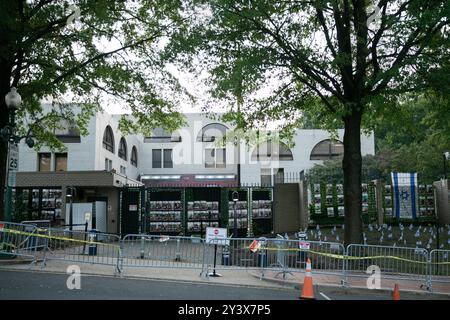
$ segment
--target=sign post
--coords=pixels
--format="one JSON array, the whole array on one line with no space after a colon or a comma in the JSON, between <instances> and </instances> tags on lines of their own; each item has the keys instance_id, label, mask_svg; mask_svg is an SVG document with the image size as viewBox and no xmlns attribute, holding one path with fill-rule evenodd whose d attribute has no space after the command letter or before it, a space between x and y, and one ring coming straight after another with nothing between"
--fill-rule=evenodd
<instances>
[{"instance_id":1,"label":"sign post","mask_svg":"<svg viewBox=\"0 0 450 320\"><path fill-rule=\"evenodd\" d=\"M221 277L221 275L217 273L216 272L217 250L217 245L229 245L229 241L227 238L227 229L225 228L221 228L207 227L206 230L206 240L207 244L215 243L214 244L214 261L213 272L208 274L208 276L217 277Z\"/></svg>"},{"instance_id":2,"label":"sign post","mask_svg":"<svg viewBox=\"0 0 450 320\"><path fill-rule=\"evenodd\" d=\"M11 209L12 197L12 189L16 184L16 173L18 169L19 159L18 145L8 142L8 162L7 166L8 172L7 176L5 200L5 221L11 221L12 217L11 216L12 207Z\"/></svg>"},{"instance_id":3,"label":"sign post","mask_svg":"<svg viewBox=\"0 0 450 320\"><path fill-rule=\"evenodd\" d=\"M310 249L310 244L307 240L307 236L305 232L300 232L298 233L299 245L299 257L298 257L300 261L299 262L301 265L306 266L307 258L308 258L307 251L311 250Z\"/></svg>"}]
</instances>

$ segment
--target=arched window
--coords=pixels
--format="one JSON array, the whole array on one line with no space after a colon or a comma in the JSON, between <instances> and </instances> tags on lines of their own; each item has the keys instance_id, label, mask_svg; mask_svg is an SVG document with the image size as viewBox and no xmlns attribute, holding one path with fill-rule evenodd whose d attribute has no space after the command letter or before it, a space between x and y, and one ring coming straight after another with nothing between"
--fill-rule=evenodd
<instances>
[{"instance_id":1,"label":"arched window","mask_svg":"<svg viewBox=\"0 0 450 320\"><path fill-rule=\"evenodd\" d=\"M135 146L132 147L132 148L130 161L133 166L137 167L138 160L137 155L137 150Z\"/></svg>"},{"instance_id":2,"label":"arched window","mask_svg":"<svg viewBox=\"0 0 450 320\"><path fill-rule=\"evenodd\" d=\"M105 129L103 137L103 147L109 151L113 153L114 153L114 135L112 130L110 126L108 125Z\"/></svg>"},{"instance_id":3,"label":"arched window","mask_svg":"<svg viewBox=\"0 0 450 320\"><path fill-rule=\"evenodd\" d=\"M197 137L197 141L208 142L212 142L217 140L225 136L228 129L225 125L218 123L212 123L203 127L201 131L199 133Z\"/></svg>"},{"instance_id":4,"label":"arched window","mask_svg":"<svg viewBox=\"0 0 450 320\"><path fill-rule=\"evenodd\" d=\"M181 137L178 132L175 132L171 133L162 128L157 128L153 129L152 134L150 137L144 137L144 142L147 143L154 143L173 142L181 142Z\"/></svg>"},{"instance_id":5,"label":"arched window","mask_svg":"<svg viewBox=\"0 0 450 320\"><path fill-rule=\"evenodd\" d=\"M127 146L126 141L124 137L123 136L120 140L119 148L118 153L119 157L126 161L127 159Z\"/></svg>"},{"instance_id":6,"label":"arched window","mask_svg":"<svg viewBox=\"0 0 450 320\"><path fill-rule=\"evenodd\" d=\"M344 147L342 142L337 140L332 140L328 139L322 141L315 145L312 151L310 156L310 160L327 160L339 157L343 155L344 151Z\"/></svg>"},{"instance_id":7,"label":"arched window","mask_svg":"<svg viewBox=\"0 0 450 320\"><path fill-rule=\"evenodd\" d=\"M266 161L270 160L277 161L277 160L282 161L289 161L293 160L293 156L291 151L283 142L275 143L269 140L269 141L259 144L255 149L252 154L252 160L257 161Z\"/></svg>"}]
</instances>

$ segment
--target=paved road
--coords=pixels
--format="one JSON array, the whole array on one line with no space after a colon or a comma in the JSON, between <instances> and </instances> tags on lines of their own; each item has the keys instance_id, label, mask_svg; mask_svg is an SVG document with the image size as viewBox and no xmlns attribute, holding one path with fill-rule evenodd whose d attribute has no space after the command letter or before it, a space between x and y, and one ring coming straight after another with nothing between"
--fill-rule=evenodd
<instances>
[{"instance_id":1,"label":"paved road","mask_svg":"<svg viewBox=\"0 0 450 320\"><path fill-rule=\"evenodd\" d=\"M85 299L89 300L98 299L137 299L182 300L298 300L300 291L288 288L279 288L256 287L230 285L195 283L175 281L117 278L108 276L86 275L81 276L81 290L68 290L66 283L68 278L67 274L29 271L2 271L0 273L0 300L15 299ZM392 299L385 293L374 293L362 295L344 293L341 289L323 288L316 295L317 300L352 300L356 299L387 300ZM418 299L417 295L405 295L403 298Z\"/></svg>"},{"instance_id":2,"label":"paved road","mask_svg":"<svg viewBox=\"0 0 450 320\"><path fill-rule=\"evenodd\" d=\"M127 299L153 299L176 300L215 300L219 299L230 300L245 300L252 299L261 300L265 299L274 300L278 299L289 300L298 298L298 291L290 289L279 289L231 286L212 284L205 284L159 280L133 279L86 275L81 277L81 290L68 290L66 284L69 275L62 274L39 272L0 271L0 300L11 299Z\"/></svg>"}]
</instances>

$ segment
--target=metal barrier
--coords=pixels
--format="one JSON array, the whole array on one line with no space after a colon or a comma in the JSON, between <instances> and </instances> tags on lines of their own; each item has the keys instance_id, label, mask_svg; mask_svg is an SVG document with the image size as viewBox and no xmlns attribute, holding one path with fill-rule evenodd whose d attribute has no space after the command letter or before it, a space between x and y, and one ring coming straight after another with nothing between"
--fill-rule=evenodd
<instances>
[{"instance_id":1,"label":"metal barrier","mask_svg":"<svg viewBox=\"0 0 450 320\"><path fill-rule=\"evenodd\" d=\"M310 257L314 273L337 275L342 277L341 282L344 282L345 266L345 248L341 243L325 242L320 241L286 240L289 253L286 260L286 266L287 270L292 271L305 270L307 259Z\"/></svg>"},{"instance_id":2,"label":"metal barrier","mask_svg":"<svg viewBox=\"0 0 450 320\"><path fill-rule=\"evenodd\" d=\"M171 268L179 268L198 269L203 271L204 251L204 239L193 237L171 236L143 235L135 234L125 235L121 242L121 251L122 253L120 265L121 269L125 267L148 267Z\"/></svg>"},{"instance_id":3,"label":"metal barrier","mask_svg":"<svg viewBox=\"0 0 450 320\"><path fill-rule=\"evenodd\" d=\"M376 266L380 268L380 276L384 279L409 280L422 281L421 287L425 285L428 287L428 278L429 256L427 250L419 248L396 247L365 245L360 245L352 244L347 247L347 252L345 270L345 282L347 283L348 277L368 277L367 271L369 266Z\"/></svg>"},{"instance_id":4,"label":"metal barrier","mask_svg":"<svg viewBox=\"0 0 450 320\"><path fill-rule=\"evenodd\" d=\"M17 223L7 222L0 221L0 252L1 256L14 258L18 257L23 257L32 258L32 264L37 262L37 253L38 249L42 249L43 245L36 236L37 227L36 226Z\"/></svg>"},{"instance_id":5,"label":"metal barrier","mask_svg":"<svg viewBox=\"0 0 450 320\"><path fill-rule=\"evenodd\" d=\"M21 256L31 258L35 264L39 252L43 255L43 268L48 260L58 260L115 266L119 274L125 267L181 268L201 270L200 275L207 274L211 270L259 270L262 278L267 271L277 272L285 278L287 274L294 272L304 272L307 259L311 259L314 272L339 276L342 284L348 284L348 278L368 278L367 270L369 266L377 266L383 279L407 280L420 281L431 291L433 284L448 284L443 290L447 290L450 279L450 250L433 250L428 254L428 250L417 248L395 247L351 244L346 248L340 243L314 241L292 240L281 238L234 238L207 243L201 238L189 237L134 234L127 235L122 239L117 235L51 228L43 229L34 225L5 222L0 222L0 256Z\"/></svg>"},{"instance_id":6,"label":"metal barrier","mask_svg":"<svg viewBox=\"0 0 450 320\"><path fill-rule=\"evenodd\" d=\"M44 228L46 229L51 227L51 221L49 220L28 220L26 221L22 221L19 223L29 225L33 225L39 228Z\"/></svg>"},{"instance_id":7,"label":"metal barrier","mask_svg":"<svg viewBox=\"0 0 450 320\"><path fill-rule=\"evenodd\" d=\"M450 283L450 250L435 249L430 252L429 281L429 285L431 291L433 283Z\"/></svg>"},{"instance_id":8,"label":"metal barrier","mask_svg":"<svg viewBox=\"0 0 450 320\"><path fill-rule=\"evenodd\" d=\"M213 247L217 244L213 241L205 244L205 270L209 271L210 269L214 268L214 257L216 261L215 270L259 270L262 278L267 270L276 271L285 278L287 273L298 272L303 272L306 266L306 262L308 258L312 259L315 272L338 275L343 275L344 267L345 248L342 244L325 242L310 241L306 242L308 245L304 246L305 241L267 238L232 238L226 240L226 244L223 239L217 245L217 250ZM256 240L256 247L250 251L252 243Z\"/></svg>"},{"instance_id":9,"label":"metal barrier","mask_svg":"<svg viewBox=\"0 0 450 320\"><path fill-rule=\"evenodd\" d=\"M57 260L70 261L78 263L85 263L107 265L116 266L116 271L120 272L119 264L120 258L120 237L116 235L94 232L74 231L52 228L47 229L40 229L46 231L45 239L46 243L46 248L43 261L43 268L48 260Z\"/></svg>"}]
</instances>

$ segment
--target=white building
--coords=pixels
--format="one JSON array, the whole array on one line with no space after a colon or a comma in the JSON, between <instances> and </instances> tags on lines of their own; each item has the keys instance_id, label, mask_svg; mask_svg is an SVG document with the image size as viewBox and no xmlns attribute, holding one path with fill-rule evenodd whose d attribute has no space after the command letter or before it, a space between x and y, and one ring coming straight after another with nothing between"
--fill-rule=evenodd
<instances>
[{"instance_id":1,"label":"white building","mask_svg":"<svg viewBox=\"0 0 450 320\"><path fill-rule=\"evenodd\" d=\"M333 142L328 132L323 130L297 130L293 140L295 145L289 149L282 143L277 143L274 132L269 138L263 131L259 133L261 144L245 145L245 137L236 138L222 146L220 142L225 135L233 132L233 127L226 123L220 123L201 114L185 114L187 126L169 134L160 129L156 129L151 137L136 135L123 136L118 129L118 122L121 116L98 112L90 121L87 136L80 136L77 131L69 128L63 132L57 132L59 139L65 143L67 151L60 153L55 153L45 148L38 151L31 149L23 142L19 145L19 171L17 177L17 188L29 189L29 203L34 205L34 190L48 188L40 191L41 199L46 190L61 190L61 213L55 206L63 221L67 187L72 186L76 187L81 191L77 201L90 201L106 199L108 206L108 230L115 233L118 228L118 209L117 188L126 185L165 186L230 186L256 184L271 184L275 173L298 173L328 159L341 155L343 151L343 130L338 130L338 140ZM361 134L362 155L374 154L374 133L367 136ZM38 212L53 212L43 207L40 199L38 208L29 208L29 218L46 218ZM238 154L241 160L238 167ZM237 145L240 140L240 149Z\"/></svg>"}]
</instances>

